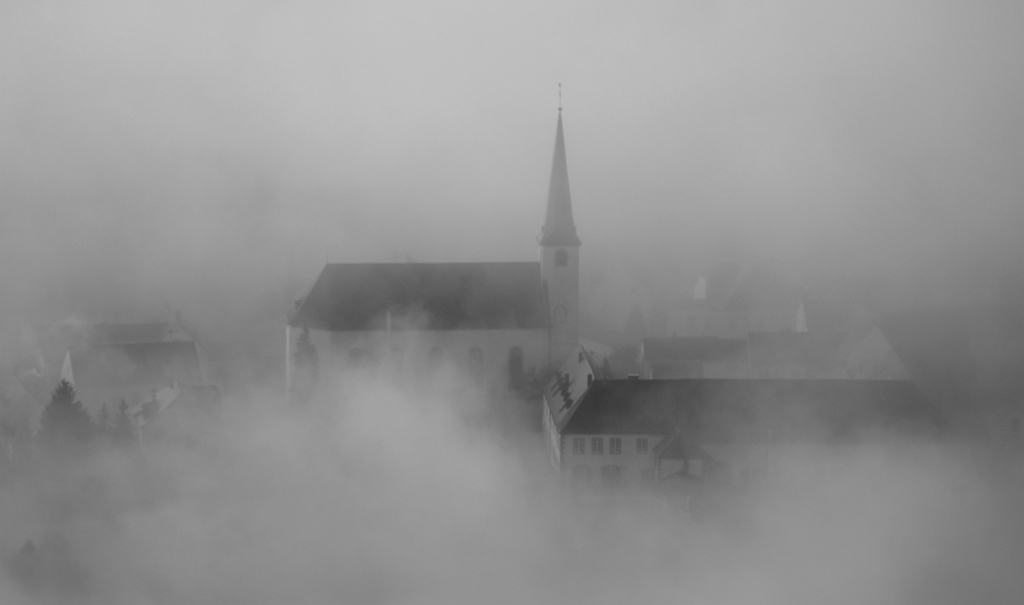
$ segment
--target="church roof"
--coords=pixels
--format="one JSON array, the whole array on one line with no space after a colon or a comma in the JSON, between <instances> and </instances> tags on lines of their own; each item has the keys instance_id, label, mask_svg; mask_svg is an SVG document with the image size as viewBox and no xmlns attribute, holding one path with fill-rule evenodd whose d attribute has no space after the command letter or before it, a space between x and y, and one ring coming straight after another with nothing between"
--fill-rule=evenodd
<instances>
[{"instance_id":1,"label":"church roof","mask_svg":"<svg viewBox=\"0 0 1024 605\"><path fill-rule=\"evenodd\" d=\"M401 263L327 264L309 292L297 305L289 319L289 325L334 331L401 329L449 330L454 329L524 329L547 328L550 324L546 291L541 275L539 262L492 262L488 263Z\"/></svg>"},{"instance_id":2,"label":"church roof","mask_svg":"<svg viewBox=\"0 0 1024 605\"><path fill-rule=\"evenodd\" d=\"M579 246L580 242L574 225L561 114L560 110L557 124L555 145L547 205L546 218L539 241L541 246Z\"/></svg>"},{"instance_id":3,"label":"church roof","mask_svg":"<svg viewBox=\"0 0 1024 605\"><path fill-rule=\"evenodd\" d=\"M566 424L562 434L670 434L680 431L694 444L756 441L760 440L783 441L799 440L828 441L840 440L875 431L898 430L912 431L937 429L943 424L937 410L910 381L876 380L753 380L707 379L651 380L627 379L595 381Z\"/></svg>"}]
</instances>

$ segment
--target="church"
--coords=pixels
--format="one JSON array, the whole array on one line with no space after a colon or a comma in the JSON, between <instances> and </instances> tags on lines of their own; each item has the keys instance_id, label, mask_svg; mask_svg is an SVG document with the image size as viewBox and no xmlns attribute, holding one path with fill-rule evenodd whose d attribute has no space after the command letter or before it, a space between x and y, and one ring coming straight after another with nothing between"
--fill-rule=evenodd
<instances>
[{"instance_id":1,"label":"church","mask_svg":"<svg viewBox=\"0 0 1024 605\"><path fill-rule=\"evenodd\" d=\"M545 220L539 238L539 262L389 263L327 263L305 296L296 302L289 315L286 332L286 381L290 393L302 377L295 364L295 343L307 330L319 356L319 365L330 370L354 369L369 363L385 363L412 373L429 372L445 363L463 369L483 384L515 388L531 377L540 377L577 351L579 340L579 250L581 243L574 224L561 113L559 109Z\"/></svg>"}]
</instances>

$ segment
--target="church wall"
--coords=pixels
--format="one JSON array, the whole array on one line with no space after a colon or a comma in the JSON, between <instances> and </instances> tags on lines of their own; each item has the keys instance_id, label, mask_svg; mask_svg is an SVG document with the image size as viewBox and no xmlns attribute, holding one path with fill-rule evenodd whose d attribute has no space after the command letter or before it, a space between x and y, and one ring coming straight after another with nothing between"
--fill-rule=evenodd
<instances>
[{"instance_id":1,"label":"church wall","mask_svg":"<svg viewBox=\"0 0 1024 605\"><path fill-rule=\"evenodd\" d=\"M327 363L330 368L342 371L372 364L390 364L394 369L416 373L427 369L432 365L449 364L472 375L481 375L488 383L507 384L510 349L520 347L523 355L523 369L527 372L543 372L548 363L548 329L492 330L391 330L336 332L319 332L314 335L314 343L321 354L322 364ZM473 349L478 349L480 356L474 356Z\"/></svg>"}]
</instances>

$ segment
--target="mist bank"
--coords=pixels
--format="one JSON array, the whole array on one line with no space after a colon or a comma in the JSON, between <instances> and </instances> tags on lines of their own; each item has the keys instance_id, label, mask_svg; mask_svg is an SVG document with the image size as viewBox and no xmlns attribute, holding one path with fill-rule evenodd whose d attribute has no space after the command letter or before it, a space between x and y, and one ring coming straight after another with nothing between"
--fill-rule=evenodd
<instances>
[{"instance_id":1,"label":"mist bank","mask_svg":"<svg viewBox=\"0 0 1024 605\"><path fill-rule=\"evenodd\" d=\"M897 301L962 301L978 293L977 274L987 272L1020 302L1022 159L1021 87L1011 58L1021 55L1021 9L1007 3L863 3L853 7L823 7L794 0L760 8L731 3L652 7L497 4L485 10L450 2L429 8L389 2L379 7L216 3L168 5L107 2L85 7L13 2L0 9L0 269L5 325L83 315L88 321L145 319L159 309L180 309L241 347L265 349L275 325L325 262L533 260L547 182L559 81L562 87L570 176L583 248L584 277L605 270L651 271L660 281L688 281L737 247L748 260L768 258L807 280L856 285Z\"/></svg>"},{"instance_id":2,"label":"mist bank","mask_svg":"<svg viewBox=\"0 0 1024 605\"><path fill-rule=\"evenodd\" d=\"M30 538L40 547L56 543L84 580L74 602L175 603L372 601L377 602L676 602L680 599L715 603L854 602L959 603L969 599L1012 603L1024 593L1017 569L1024 558L1020 465L1000 466L967 447L935 442L888 441L834 447L807 445L778 451L755 481L725 490L717 508L696 515L656 493L565 490L553 481L537 436L506 410L489 408L468 385L456 381L415 392L364 376L353 376L300 411L268 396L227 400L219 428L194 433L189 443L144 441L138 453L108 452L59 467L36 467L11 478L0 489L2 528L0 544L9 558ZM37 602L10 573L2 591L9 602Z\"/></svg>"}]
</instances>

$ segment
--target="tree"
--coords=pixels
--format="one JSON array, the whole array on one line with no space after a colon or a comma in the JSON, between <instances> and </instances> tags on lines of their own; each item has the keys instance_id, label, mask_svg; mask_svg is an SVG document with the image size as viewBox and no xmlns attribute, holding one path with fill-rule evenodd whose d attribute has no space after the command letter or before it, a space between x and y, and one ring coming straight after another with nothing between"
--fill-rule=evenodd
<instances>
[{"instance_id":1,"label":"tree","mask_svg":"<svg viewBox=\"0 0 1024 605\"><path fill-rule=\"evenodd\" d=\"M45 438L53 443L83 443L91 439L96 433L93 421L85 407L78 401L74 388L70 382L62 379L52 393L51 400L44 409L41 418L41 433Z\"/></svg>"},{"instance_id":2,"label":"tree","mask_svg":"<svg viewBox=\"0 0 1024 605\"><path fill-rule=\"evenodd\" d=\"M128 447L138 442L138 433L135 424L134 419L128 410L128 405L126 401L122 399L114 415L110 425L110 440L114 445L122 447Z\"/></svg>"},{"instance_id":3,"label":"tree","mask_svg":"<svg viewBox=\"0 0 1024 605\"><path fill-rule=\"evenodd\" d=\"M311 379L315 382L318 378L318 356L317 351L311 337L308 326L304 326L297 339L295 355L295 366L309 372Z\"/></svg>"}]
</instances>

